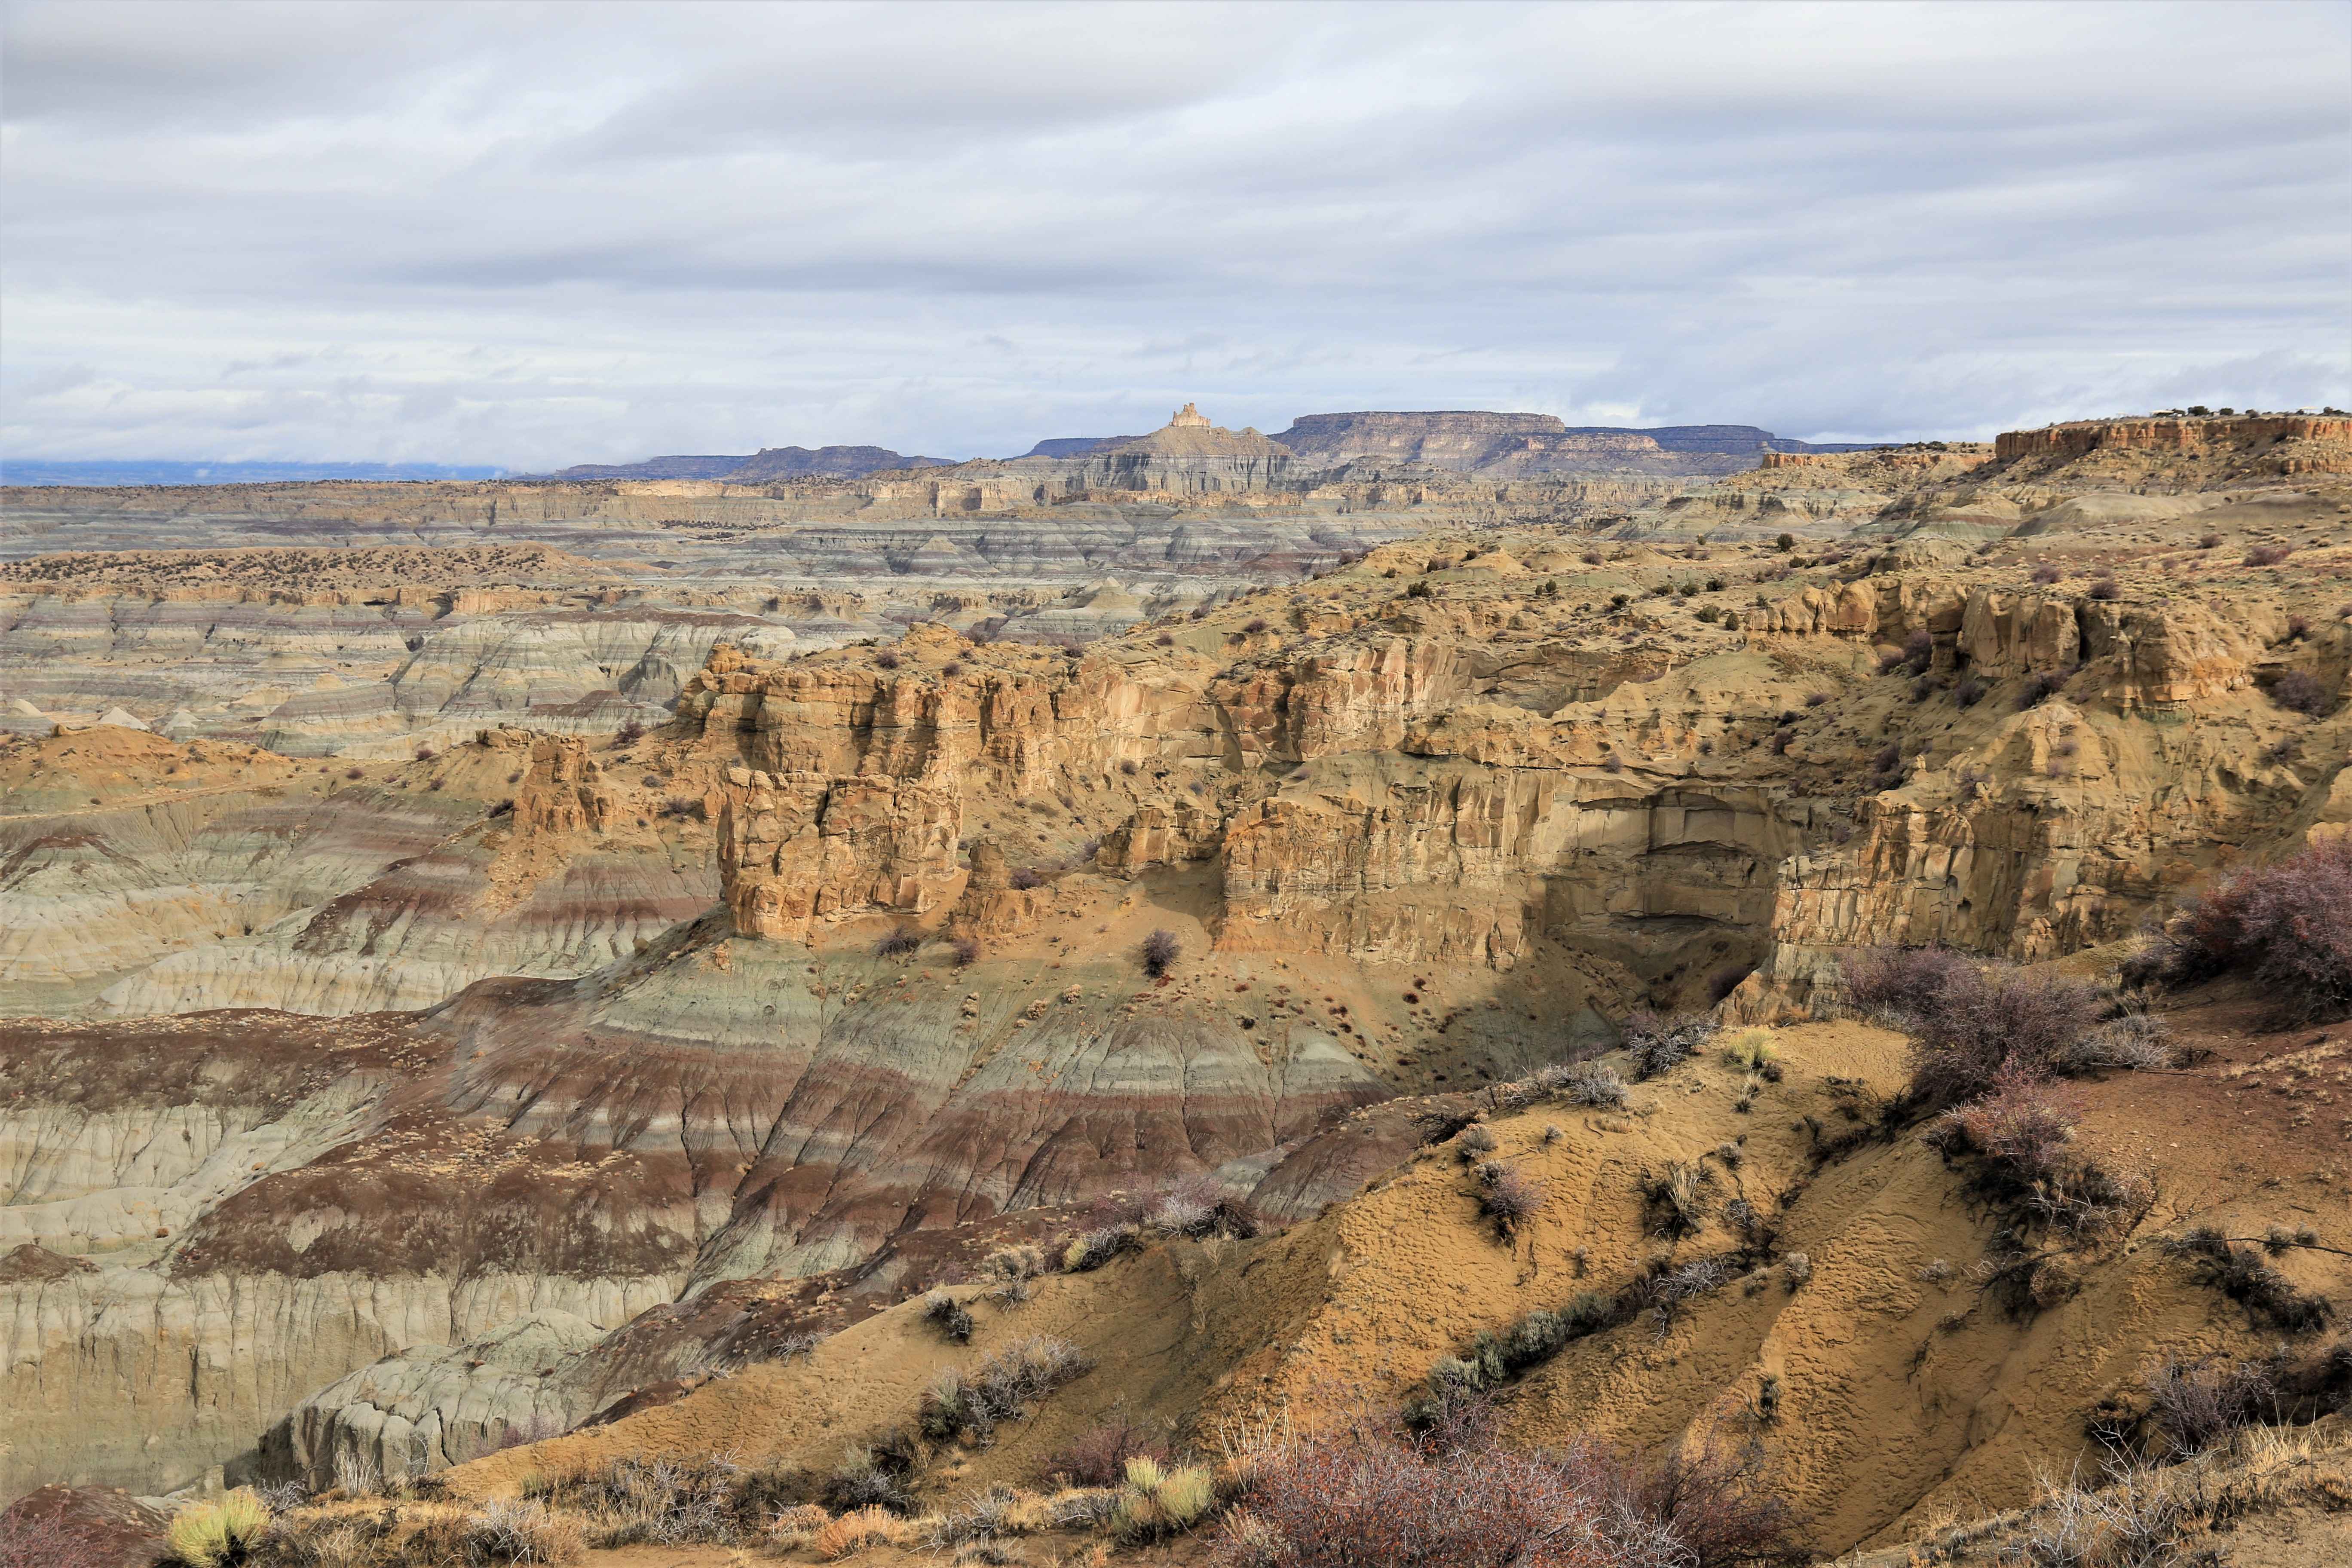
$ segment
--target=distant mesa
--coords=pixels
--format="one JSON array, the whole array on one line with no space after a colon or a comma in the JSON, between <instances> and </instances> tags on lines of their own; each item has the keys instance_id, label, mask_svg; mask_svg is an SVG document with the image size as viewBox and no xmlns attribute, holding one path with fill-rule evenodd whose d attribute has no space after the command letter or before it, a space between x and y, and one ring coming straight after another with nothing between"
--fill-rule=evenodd
<instances>
[{"instance_id":1,"label":"distant mesa","mask_svg":"<svg viewBox=\"0 0 2352 1568\"><path fill-rule=\"evenodd\" d=\"M856 479L888 470L950 466L953 460L922 456L906 456L880 447L832 445L814 449L794 446L763 449L751 455L665 456L629 465L578 465L550 474L526 477L561 480L696 479L753 482L818 477Z\"/></svg>"},{"instance_id":2,"label":"distant mesa","mask_svg":"<svg viewBox=\"0 0 2352 1568\"><path fill-rule=\"evenodd\" d=\"M1782 438L1759 426L1730 425L1651 427L1568 426L1553 416L1479 411L1365 412L1306 415L1271 438L1306 459L1329 466L1361 460L1420 463L1461 471L1511 474L1602 470L1622 467L1657 472L1726 473L1753 466L1761 452L1821 452L1867 449L1871 443L1818 445Z\"/></svg>"},{"instance_id":3,"label":"distant mesa","mask_svg":"<svg viewBox=\"0 0 2352 1568\"><path fill-rule=\"evenodd\" d=\"M1043 438L1017 458L1081 463L1110 455L1180 458L1277 458L1292 459L1292 469L1337 468L1354 462L1420 464L1451 471L1506 478L1559 473L1629 473L1670 476L1723 475L1755 467L1766 453L1822 453L1868 449L1874 443L1816 444L1784 438L1754 425L1709 425L1653 427L1569 426L1554 416L1473 410L1368 411L1304 415L1273 437L1221 427L1188 401L1160 427L1147 434ZM772 447L749 456L669 456L629 465L579 465L538 478L563 480L694 479L755 482L824 477L856 479L887 470L954 466L948 459L906 456L877 447Z\"/></svg>"}]
</instances>

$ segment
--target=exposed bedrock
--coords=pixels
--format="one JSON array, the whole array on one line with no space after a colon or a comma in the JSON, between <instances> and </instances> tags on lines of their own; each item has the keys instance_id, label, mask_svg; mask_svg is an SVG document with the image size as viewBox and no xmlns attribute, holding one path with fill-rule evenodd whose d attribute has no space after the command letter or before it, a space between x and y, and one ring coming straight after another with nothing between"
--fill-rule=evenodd
<instances>
[{"instance_id":1,"label":"exposed bedrock","mask_svg":"<svg viewBox=\"0 0 2352 1568\"><path fill-rule=\"evenodd\" d=\"M104 1013L142 1015L236 1006L336 1014L427 1006L490 974L578 974L603 966L709 907L719 889L701 824L653 812L636 778L612 780L579 742L517 730L488 730L463 745L357 780L300 769L267 754L106 729L53 738L30 753L5 804L33 808L0 816L0 990L10 1011L55 1011L85 1002ZM124 804L90 808L88 795L46 786L50 777L115 794Z\"/></svg>"}]
</instances>

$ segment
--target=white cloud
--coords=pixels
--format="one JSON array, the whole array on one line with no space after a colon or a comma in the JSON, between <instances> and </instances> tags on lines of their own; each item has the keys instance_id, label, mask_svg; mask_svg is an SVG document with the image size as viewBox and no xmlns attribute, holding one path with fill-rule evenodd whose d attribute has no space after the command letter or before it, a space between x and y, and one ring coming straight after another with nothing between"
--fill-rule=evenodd
<instances>
[{"instance_id":1,"label":"white cloud","mask_svg":"<svg viewBox=\"0 0 2352 1568\"><path fill-rule=\"evenodd\" d=\"M520 467L848 440L950 457L1024 449L1037 436L1139 429L1191 397L1225 422L1276 429L1297 413L1361 406L1535 408L1581 422L1740 420L1801 436L1971 435L2025 420L2192 400L2268 406L2352 399L2352 10L2329 5L124 5L85 0L7 7L0 449L17 455L488 461Z\"/></svg>"}]
</instances>

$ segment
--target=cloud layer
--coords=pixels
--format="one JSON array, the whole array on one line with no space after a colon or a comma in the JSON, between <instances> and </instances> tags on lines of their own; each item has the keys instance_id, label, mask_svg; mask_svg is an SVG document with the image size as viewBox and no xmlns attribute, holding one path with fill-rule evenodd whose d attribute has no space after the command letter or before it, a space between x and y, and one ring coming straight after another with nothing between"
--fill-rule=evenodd
<instances>
[{"instance_id":1,"label":"cloud layer","mask_svg":"<svg viewBox=\"0 0 2352 1568\"><path fill-rule=\"evenodd\" d=\"M121 5L75 0L5 9L0 452L22 456L499 462L519 468L837 440L953 457L1019 451L1038 437L1145 429L1191 398L1223 423L1276 429L1297 413L1358 407L1531 408L1582 423L1749 422L1814 438L1979 434L2023 422L2192 401L2271 407L2352 401L2352 8L2332 4L1953 5Z\"/></svg>"}]
</instances>

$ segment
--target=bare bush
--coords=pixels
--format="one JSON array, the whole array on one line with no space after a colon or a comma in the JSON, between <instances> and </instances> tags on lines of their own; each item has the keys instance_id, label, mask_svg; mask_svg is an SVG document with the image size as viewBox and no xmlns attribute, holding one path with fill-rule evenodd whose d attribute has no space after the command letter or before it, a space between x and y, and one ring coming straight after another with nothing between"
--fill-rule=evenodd
<instances>
[{"instance_id":1,"label":"bare bush","mask_svg":"<svg viewBox=\"0 0 2352 1568\"><path fill-rule=\"evenodd\" d=\"M950 1341L956 1343L968 1343L976 1326L971 1313L953 1295L943 1289L932 1290L924 1300L923 1319Z\"/></svg>"},{"instance_id":2,"label":"bare bush","mask_svg":"<svg viewBox=\"0 0 2352 1568\"><path fill-rule=\"evenodd\" d=\"M1102 1488L1116 1486L1123 1479L1128 1461L1139 1457L1164 1463L1170 1458L1165 1441L1155 1430L1116 1414L1050 1456L1045 1463L1045 1474L1076 1487Z\"/></svg>"},{"instance_id":3,"label":"bare bush","mask_svg":"<svg viewBox=\"0 0 2352 1568\"><path fill-rule=\"evenodd\" d=\"M1655 1078L1699 1054L1717 1030L1713 1019L1701 1015L1682 1015L1668 1019L1643 1008L1627 1016L1623 1034L1637 1082Z\"/></svg>"},{"instance_id":4,"label":"bare bush","mask_svg":"<svg viewBox=\"0 0 2352 1568\"><path fill-rule=\"evenodd\" d=\"M1480 1200L1483 1214L1495 1220L1501 1237L1507 1241L1516 1236L1519 1227L1541 1207L1546 1190L1542 1184L1533 1181L1514 1167L1502 1167L1492 1179L1485 1182Z\"/></svg>"},{"instance_id":5,"label":"bare bush","mask_svg":"<svg viewBox=\"0 0 2352 1568\"><path fill-rule=\"evenodd\" d=\"M1090 1370L1091 1364L1074 1344L1053 1336L1034 1335L1003 1348L969 1371L952 1368L941 1374L923 1396L918 1414L924 1435L942 1441L968 1436L984 1439L1003 1422L1022 1415L1029 1404Z\"/></svg>"},{"instance_id":6,"label":"bare bush","mask_svg":"<svg viewBox=\"0 0 2352 1568\"><path fill-rule=\"evenodd\" d=\"M1213 1560L1224 1568L1276 1563L1294 1568L1709 1568L1779 1557L1789 1546L1794 1518L1767 1483L1758 1456L1707 1450L1650 1468L1624 1450L1587 1441L1560 1453L1524 1454L1501 1447L1479 1422L1453 1423L1411 1440L1373 1421L1363 1422L1278 1449L1257 1466L1244 1505L1227 1516Z\"/></svg>"},{"instance_id":7,"label":"bare bush","mask_svg":"<svg viewBox=\"0 0 2352 1568\"><path fill-rule=\"evenodd\" d=\"M2241 871L2208 893L2182 901L2155 947L2133 967L2172 984L2183 984L2229 973L2246 973L2261 983L2284 1013L2297 1019L2326 1019L2352 1014L2352 835L2338 835L2310 845L2286 860Z\"/></svg>"},{"instance_id":8,"label":"bare bush","mask_svg":"<svg viewBox=\"0 0 2352 1568\"><path fill-rule=\"evenodd\" d=\"M1842 965L1847 1000L1863 1010L1885 1016L1912 1035L1912 1093L1930 1106L1948 1106L1989 1091L2004 1065L2015 1062L2038 1074L2057 1070L2079 1041L2095 1026L2102 1004L2095 987L2063 977L1999 963L1980 967L1959 954L1937 948L1872 951L1852 956Z\"/></svg>"},{"instance_id":9,"label":"bare bush","mask_svg":"<svg viewBox=\"0 0 2352 1568\"><path fill-rule=\"evenodd\" d=\"M577 1521L554 1512L537 1501L523 1500L491 1500L481 1506L466 1535L467 1558L469 1563L555 1565L575 1563L585 1553L585 1533Z\"/></svg>"},{"instance_id":10,"label":"bare bush","mask_svg":"<svg viewBox=\"0 0 2352 1568\"><path fill-rule=\"evenodd\" d=\"M2128 1014L2103 1024L2060 1050L2054 1062L2059 1069L2072 1075L2100 1069L2159 1070L2172 1068L2177 1055L2168 1026L2160 1019L2146 1013Z\"/></svg>"},{"instance_id":11,"label":"bare bush","mask_svg":"<svg viewBox=\"0 0 2352 1568\"><path fill-rule=\"evenodd\" d=\"M2294 669L2282 674L2269 688L2269 697L2280 707L2311 717L2322 716L2332 705L2332 696L2324 684L2307 670Z\"/></svg>"},{"instance_id":12,"label":"bare bush","mask_svg":"<svg viewBox=\"0 0 2352 1568\"><path fill-rule=\"evenodd\" d=\"M2173 1454L2185 1456L2207 1451L2243 1426L2280 1418L2280 1392L2265 1366L2252 1363L2226 1363L2210 1357L2193 1361L2168 1360L2145 1381L2150 1399L2149 1417Z\"/></svg>"},{"instance_id":13,"label":"bare bush","mask_svg":"<svg viewBox=\"0 0 2352 1568\"><path fill-rule=\"evenodd\" d=\"M2325 1327L2335 1318L2333 1306L2326 1297L2304 1291L2269 1266L2259 1250L2236 1245L2216 1228L2201 1226L2167 1242L2168 1249L2189 1258L2198 1269L2201 1281L2221 1289L2224 1295L2244 1307L2256 1325L2275 1328L2289 1333L2307 1333Z\"/></svg>"},{"instance_id":14,"label":"bare bush","mask_svg":"<svg viewBox=\"0 0 2352 1568\"><path fill-rule=\"evenodd\" d=\"M1558 1091L1573 1103L1597 1108L1615 1108L1623 1106L1626 1100L1626 1087L1622 1078L1613 1068L1597 1061L1579 1064L1565 1070L1558 1084Z\"/></svg>"},{"instance_id":15,"label":"bare bush","mask_svg":"<svg viewBox=\"0 0 2352 1568\"><path fill-rule=\"evenodd\" d=\"M877 957L890 959L909 956L920 951L924 940L920 931L913 928L902 926L895 929L877 941L874 951Z\"/></svg>"},{"instance_id":16,"label":"bare bush","mask_svg":"<svg viewBox=\"0 0 2352 1568\"><path fill-rule=\"evenodd\" d=\"M1181 955L1181 943L1173 932L1161 929L1151 931L1144 940L1139 950L1141 966L1148 976L1157 978L1167 973Z\"/></svg>"}]
</instances>

